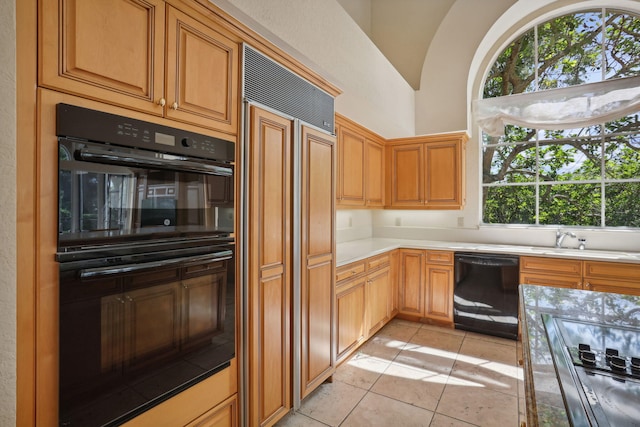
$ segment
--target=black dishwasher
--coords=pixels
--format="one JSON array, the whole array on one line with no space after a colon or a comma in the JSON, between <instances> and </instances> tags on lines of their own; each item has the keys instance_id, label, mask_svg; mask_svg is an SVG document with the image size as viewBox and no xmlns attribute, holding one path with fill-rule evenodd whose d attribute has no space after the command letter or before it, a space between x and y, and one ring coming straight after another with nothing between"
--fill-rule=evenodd
<instances>
[{"instance_id":1,"label":"black dishwasher","mask_svg":"<svg viewBox=\"0 0 640 427\"><path fill-rule=\"evenodd\" d=\"M461 329L511 339L517 339L518 331L518 294L519 272L519 257L499 254L479 253L455 253L454 319L456 329Z\"/></svg>"}]
</instances>

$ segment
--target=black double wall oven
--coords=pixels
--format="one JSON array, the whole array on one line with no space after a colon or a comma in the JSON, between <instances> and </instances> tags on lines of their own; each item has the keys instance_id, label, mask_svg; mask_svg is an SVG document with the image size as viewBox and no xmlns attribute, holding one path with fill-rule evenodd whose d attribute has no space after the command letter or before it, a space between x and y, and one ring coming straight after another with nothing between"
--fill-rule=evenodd
<instances>
[{"instance_id":1,"label":"black double wall oven","mask_svg":"<svg viewBox=\"0 0 640 427\"><path fill-rule=\"evenodd\" d=\"M235 354L234 143L208 136L60 103L57 107L57 131L59 146L59 231L57 259L60 267L59 298L59 410L61 426L92 426L119 425L196 383L227 367Z\"/></svg>"}]
</instances>

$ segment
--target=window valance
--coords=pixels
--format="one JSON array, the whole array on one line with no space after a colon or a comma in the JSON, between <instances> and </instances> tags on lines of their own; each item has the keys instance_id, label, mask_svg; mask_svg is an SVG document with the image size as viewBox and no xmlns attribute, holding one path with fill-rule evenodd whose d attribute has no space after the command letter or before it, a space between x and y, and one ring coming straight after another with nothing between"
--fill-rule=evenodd
<instances>
[{"instance_id":1,"label":"window valance","mask_svg":"<svg viewBox=\"0 0 640 427\"><path fill-rule=\"evenodd\" d=\"M474 100L472 106L475 121L488 135L499 136L504 134L504 126L508 124L529 128L554 130L584 127L620 118L640 110L640 76L636 76L561 88L499 97Z\"/></svg>"}]
</instances>

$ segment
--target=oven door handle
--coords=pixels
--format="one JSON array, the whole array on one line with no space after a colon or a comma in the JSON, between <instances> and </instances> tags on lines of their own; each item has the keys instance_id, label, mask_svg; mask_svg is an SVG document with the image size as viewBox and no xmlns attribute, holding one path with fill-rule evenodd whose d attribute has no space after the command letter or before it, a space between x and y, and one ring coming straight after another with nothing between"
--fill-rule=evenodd
<instances>
[{"instance_id":1,"label":"oven door handle","mask_svg":"<svg viewBox=\"0 0 640 427\"><path fill-rule=\"evenodd\" d=\"M78 272L81 279L87 279L134 272L154 268L160 268L182 263L194 263L215 262L228 260L232 258L232 250L226 250L210 254L177 258L155 261L139 263L127 264L106 267L102 267L83 269Z\"/></svg>"},{"instance_id":2,"label":"oven door handle","mask_svg":"<svg viewBox=\"0 0 640 427\"><path fill-rule=\"evenodd\" d=\"M179 171L192 172L229 177L233 175L232 168L220 166L178 158L174 159L150 157L133 153L122 154L111 151L91 148L83 148L76 151L76 159L89 162L104 164L110 164L122 166L132 166L137 167L167 169Z\"/></svg>"}]
</instances>

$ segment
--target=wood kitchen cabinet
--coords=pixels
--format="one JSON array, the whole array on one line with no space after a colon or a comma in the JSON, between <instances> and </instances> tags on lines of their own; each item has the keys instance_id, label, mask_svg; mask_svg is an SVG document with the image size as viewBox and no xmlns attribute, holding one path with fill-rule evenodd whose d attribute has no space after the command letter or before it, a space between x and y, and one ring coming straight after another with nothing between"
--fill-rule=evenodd
<instances>
[{"instance_id":1,"label":"wood kitchen cabinet","mask_svg":"<svg viewBox=\"0 0 640 427\"><path fill-rule=\"evenodd\" d=\"M426 257L426 269L425 310L424 317L435 321L452 324L453 322L453 300L454 296L453 292L454 280L454 256L453 252L441 251L428 251Z\"/></svg>"},{"instance_id":2,"label":"wood kitchen cabinet","mask_svg":"<svg viewBox=\"0 0 640 427\"><path fill-rule=\"evenodd\" d=\"M389 256L390 258L390 270L391 292L391 317L393 318L399 311L399 267L400 250L396 249L391 252Z\"/></svg>"},{"instance_id":3,"label":"wood kitchen cabinet","mask_svg":"<svg viewBox=\"0 0 640 427\"><path fill-rule=\"evenodd\" d=\"M335 248L334 233L327 230L335 230L335 164L336 148L335 138L310 128L302 126L302 153L301 170L302 174L301 215L302 221L301 258L301 333L300 340L301 375L300 394L303 399L332 374L335 367L333 328L335 288L334 284L335 266L334 260Z\"/></svg>"},{"instance_id":4,"label":"wood kitchen cabinet","mask_svg":"<svg viewBox=\"0 0 640 427\"><path fill-rule=\"evenodd\" d=\"M424 316L424 294L426 255L425 250L409 249L401 249L399 255L400 270L399 275L399 314L406 315L419 318Z\"/></svg>"},{"instance_id":5,"label":"wood kitchen cabinet","mask_svg":"<svg viewBox=\"0 0 640 427\"><path fill-rule=\"evenodd\" d=\"M341 267L336 274L339 278L341 274L346 278L338 281L336 287L336 363L339 363L346 359L365 339L365 306L366 302L365 293L366 277L364 274L364 263L358 263L354 270L351 266Z\"/></svg>"},{"instance_id":6,"label":"wood kitchen cabinet","mask_svg":"<svg viewBox=\"0 0 640 427\"><path fill-rule=\"evenodd\" d=\"M391 275L391 253L386 253L340 267L336 271L336 359L337 363L344 361L351 354L368 338L373 335L385 325L392 317L391 310L393 302L393 287Z\"/></svg>"},{"instance_id":7,"label":"wood kitchen cabinet","mask_svg":"<svg viewBox=\"0 0 640 427\"><path fill-rule=\"evenodd\" d=\"M206 24L158 0L121 0L106 2L99 0L44 0L40 7L39 85L172 119L232 134L237 134L239 65L239 40L208 19Z\"/></svg>"},{"instance_id":8,"label":"wood kitchen cabinet","mask_svg":"<svg viewBox=\"0 0 640 427\"><path fill-rule=\"evenodd\" d=\"M634 264L594 261L583 261L583 288L587 290L634 295L640 295L640 264Z\"/></svg>"},{"instance_id":9,"label":"wood kitchen cabinet","mask_svg":"<svg viewBox=\"0 0 640 427\"><path fill-rule=\"evenodd\" d=\"M238 401L237 396L235 393L234 395L200 416L198 418L186 425L186 427L236 427L239 425L238 418Z\"/></svg>"},{"instance_id":10,"label":"wood kitchen cabinet","mask_svg":"<svg viewBox=\"0 0 640 427\"><path fill-rule=\"evenodd\" d=\"M347 207L383 207L385 193L384 188L384 173L385 163L384 142L382 138L356 123L336 113L336 132L338 140L338 179L337 194L338 206Z\"/></svg>"},{"instance_id":11,"label":"wood kitchen cabinet","mask_svg":"<svg viewBox=\"0 0 640 427\"><path fill-rule=\"evenodd\" d=\"M248 414L247 425L256 426L272 424L287 413L292 406L291 375L292 368L291 349L292 253L292 198L293 121L256 107L250 107L250 161L247 166L249 177L248 199L250 207L247 213L249 220L248 230L247 325L248 384L247 397Z\"/></svg>"},{"instance_id":12,"label":"wood kitchen cabinet","mask_svg":"<svg viewBox=\"0 0 640 427\"><path fill-rule=\"evenodd\" d=\"M371 336L384 326L390 319L392 295L391 293L392 289L390 278L390 268L389 264L390 260L389 254L385 254L367 259L366 265L367 269L366 294L366 321L367 337Z\"/></svg>"},{"instance_id":13,"label":"wood kitchen cabinet","mask_svg":"<svg viewBox=\"0 0 640 427\"><path fill-rule=\"evenodd\" d=\"M453 252L445 251L430 251L410 249L400 249L399 282L399 315L404 318L412 320L426 319L437 322L449 324L453 323Z\"/></svg>"},{"instance_id":14,"label":"wood kitchen cabinet","mask_svg":"<svg viewBox=\"0 0 640 427\"><path fill-rule=\"evenodd\" d=\"M520 258L520 283L525 284L541 285L565 288L573 288L578 289L582 288L582 261L576 260L563 259L539 257L528 257L524 256Z\"/></svg>"},{"instance_id":15,"label":"wood kitchen cabinet","mask_svg":"<svg viewBox=\"0 0 640 427\"><path fill-rule=\"evenodd\" d=\"M465 201L464 182L465 160L465 146L468 136L464 133L452 133L448 134L425 136L388 140L386 144L386 197L387 205L392 208L423 209L461 209Z\"/></svg>"},{"instance_id":16,"label":"wood kitchen cabinet","mask_svg":"<svg viewBox=\"0 0 640 427\"><path fill-rule=\"evenodd\" d=\"M634 295L640 295L640 265L628 263L581 260L577 259L550 258L542 257L520 257L520 283L539 285L580 289Z\"/></svg>"},{"instance_id":17,"label":"wood kitchen cabinet","mask_svg":"<svg viewBox=\"0 0 640 427\"><path fill-rule=\"evenodd\" d=\"M335 137L305 126L300 127L300 141L294 141L294 120L252 105L249 109L248 201L247 205L248 229L247 325L248 381L248 426L273 425L291 409L293 398L293 347L299 343L300 367L300 398L307 395L333 373L335 365L334 334L333 327L335 300L334 274L335 231ZM300 172L299 252L294 252L293 209L294 181L293 171L298 164ZM294 313L293 296L294 274L298 274L300 306ZM300 331L295 340L292 334L293 316L300 318ZM294 158L294 144L300 144L300 158ZM294 266L299 260L299 273Z\"/></svg>"}]
</instances>

